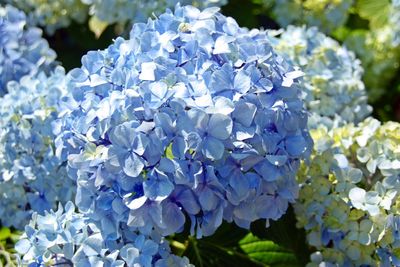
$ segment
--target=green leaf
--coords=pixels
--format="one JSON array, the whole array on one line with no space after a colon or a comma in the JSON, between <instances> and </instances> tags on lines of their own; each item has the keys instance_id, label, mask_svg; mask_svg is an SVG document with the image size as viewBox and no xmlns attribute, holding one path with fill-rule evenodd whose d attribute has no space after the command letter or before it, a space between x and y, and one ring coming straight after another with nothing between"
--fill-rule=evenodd
<instances>
[{"instance_id":1,"label":"green leaf","mask_svg":"<svg viewBox=\"0 0 400 267\"><path fill-rule=\"evenodd\" d=\"M5 240L11 237L11 233L10 229L6 227L2 227L0 230L0 241Z\"/></svg>"},{"instance_id":2,"label":"green leaf","mask_svg":"<svg viewBox=\"0 0 400 267\"><path fill-rule=\"evenodd\" d=\"M96 16L92 16L89 20L89 29L95 34L96 38L99 38L106 28L107 28L108 24L107 22L102 21L98 18Z\"/></svg>"},{"instance_id":3,"label":"green leaf","mask_svg":"<svg viewBox=\"0 0 400 267\"><path fill-rule=\"evenodd\" d=\"M256 28L260 26L260 19L258 16L260 12L264 12L264 5L266 1L261 2L259 1L254 1L232 0L228 0L229 4L222 7L222 12L224 15L234 17L238 24L244 27L252 28Z\"/></svg>"},{"instance_id":4,"label":"green leaf","mask_svg":"<svg viewBox=\"0 0 400 267\"><path fill-rule=\"evenodd\" d=\"M332 36L337 40L343 41L348 36L351 31L349 28L345 27L339 27L332 32Z\"/></svg>"},{"instance_id":5,"label":"green leaf","mask_svg":"<svg viewBox=\"0 0 400 267\"><path fill-rule=\"evenodd\" d=\"M358 0L356 6L356 12L358 12L361 17L370 21L370 27L375 29L381 27L387 23L391 5L389 0Z\"/></svg>"},{"instance_id":6,"label":"green leaf","mask_svg":"<svg viewBox=\"0 0 400 267\"><path fill-rule=\"evenodd\" d=\"M299 265L304 266L309 262L311 252L306 242L306 236L304 230L296 228L296 220L294 212L292 206L289 207L285 215L277 221L270 221L270 225L267 229L265 225L265 220L259 220L251 224L251 231L253 235L263 240L269 240L273 242L280 247L292 253L295 257Z\"/></svg>"},{"instance_id":7,"label":"green leaf","mask_svg":"<svg viewBox=\"0 0 400 267\"><path fill-rule=\"evenodd\" d=\"M252 258L243 251L239 245L239 243L249 232L232 224L224 223L216 232L214 235L200 239L193 237L186 238L186 234L172 236L174 240L170 241L173 250L176 254L188 257L191 263L198 267L217 267L221 266L238 267L256 267L267 266L261 262L259 262Z\"/></svg>"},{"instance_id":8,"label":"green leaf","mask_svg":"<svg viewBox=\"0 0 400 267\"><path fill-rule=\"evenodd\" d=\"M250 233L242 239L239 243L241 249L252 259L258 262L272 266L276 267L279 266L302 266L298 261L294 253L280 246L269 240L263 240Z\"/></svg>"},{"instance_id":9,"label":"green leaf","mask_svg":"<svg viewBox=\"0 0 400 267\"><path fill-rule=\"evenodd\" d=\"M306 247L304 235L302 239L293 238L292 230L288 231L287 235L284 239L288 241L278 243L273 241L278 240L274 237L283 235L279 233L270 233L278 230L276 223L271 223L271 228L265 228L265 221L262 226L258 225L260 233L269 238L269 240L251 233L247 230L240 228L234 224L224 223L219 228L214 235L200 239L193 237L186 238L188 229L181 234L177 234L169 238L173 252L178 255L188 257L191 263L198 267L215 267L219 266L240 267L244 266L249 267L269 266L276 267L293 266L291 267L304 266L309 260L309 251L303 250L294 251L294 247ZM291 222L293 214L290 214L290 220L287 218L282 218L284 223ZM305 254L301 256L307 260L300 260L296 252ZM294 224L289 224L287 228L295 228ZM300 244L291 244L300 241Z\"/></svg>"}]
</instances>

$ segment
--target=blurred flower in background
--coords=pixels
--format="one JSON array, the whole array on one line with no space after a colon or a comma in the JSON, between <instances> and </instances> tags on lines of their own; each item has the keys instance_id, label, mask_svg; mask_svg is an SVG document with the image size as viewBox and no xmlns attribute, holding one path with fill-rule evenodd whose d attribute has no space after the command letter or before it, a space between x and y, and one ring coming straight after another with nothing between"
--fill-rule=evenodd
<instances>
[{"instance_id":1,"label":"blurred flower in background","mask_svg":"<svg viewBox=\"0 0 400 267\"><path fill-rule=\"evenodd\" d=\"M0 52L0 97L7 93L7 83L10 81L18 81L23 75L33 75L38 72L43 71L48 73L54 66L54 62L56 55L54 51L50 49L47 41L42 36L42 32L39 28L31 27L27 24L25 13L9 5L4 6L0 6L0 43L1 47Z\"/></svg>"},{"instance_id":2,"label":"blurred flower in background","mask_svg":"<svg viewBox=\"0 0 400 267\"><path fill-rule=\"evenodd\" d=\"M312 131L312 136L315 142L315 149L310 166L304 166L298 177L301 184L300 197L295 206L298 221L297 226L306 229L308 243L319 251L311 257L312 261L308 266L319 266L323 262L333 264L333 266L357 266L368 265L393 266L398 264L397 251L399 247L398 222L398 198L400 191L399 177L400 173L400 124L392 122L382 124L373 118L368 118L357 126L351 124L328 131L323 126Z\"/></svg>"},{"instance_id":3,"label":"blurred flower in background","mask_svg":"<svg viewBox=\"0 0 400 267\"><path fill-rule=\"evenodd\" d=\"M367 103L367 94L363 83L361 79L363 72L360 61L355 57L354 53L339 45L337 41L320 33L316 27L309 28L289 26L287 29L281 32L276 32L277 36L273 37L273 47L292 64L299 67L306 74L302 78L302 91L303 97L307 110L311 113L308 125L312 128L317 128L322 124L331 129L349 123L357 123L361 121L371 113L372 109ZM272 31L271 35L275 35Z\"/></svg>"},{"instance_id":4,"label":"blurred flower in background","mask_svg":"<svg viewBox=\"0 0 400 267\"><path fill-rule=\"evenodd\" d=\"M53 128L52 124L58 115L58 103L62 95L66 93L66 83L65 72L62 67L57 67L48 78L43 72L35 75L24 76L19 82L12 81L8 83L8 93L1 100L0 115L0 221L2 225L22 229L29 220L34 211L43 214L45 210L49 210L56 207L58 202L64 203L73 199L75 190L74 182L68 178L64 164L56 157L55 153Z\"/></svg>"},{"instance_id":5,"label":"blurred flower in background","mask_svg":"<svg viewBox=\"0 0 400 267\"><path fill-rule=\"evenodd\" d=\"M349 15L349 11L354 1L352 0L285 0L262 0L262 2L266 8L270 9L272 17L276 20L281 27L286 27L291 24L298 25L304 24L310 26L316 26L321 32L329 33L346 23Z\"/></svg>"}]
</instances>

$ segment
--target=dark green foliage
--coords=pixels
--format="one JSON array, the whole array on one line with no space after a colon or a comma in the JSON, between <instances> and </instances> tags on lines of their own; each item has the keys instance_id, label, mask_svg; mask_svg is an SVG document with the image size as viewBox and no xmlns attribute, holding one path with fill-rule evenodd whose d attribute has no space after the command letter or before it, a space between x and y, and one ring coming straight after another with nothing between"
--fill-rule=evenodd
<instances>
[{"instance_id":1,"label":"dark green foliage","mask_svg":"<svg viewBox=\"0 0 400 267\"><path fill-rule=\"evenodd\" d=\"M250 266L248 267L269 266L273 267L288 266L302 266L302 262L298 258L293 251L291 245L287 246L289 244L279 245L269 239L269 234L264 234L272 231L276 231L279 226L281 229L296 227L293 225L284 225L278 226L274 223L273 229L265 228L265 224L256 226L257 230L261 235L265 235L266 238L261 238L254 235L243 229L239 228L233 224L224 223L217 231L214 235L200 239L193 237L186 238L187 234L181 234L173 236L170 241L172 248L176 254L186 256L190 259L190 262L196 266L201 267L226 266L235 267ZM279 236L284 236L287 234L282 232ZM286 220L281 223L287 223ZM302 256L308 257L307 254Z\"/></svg>"}]
</instances>

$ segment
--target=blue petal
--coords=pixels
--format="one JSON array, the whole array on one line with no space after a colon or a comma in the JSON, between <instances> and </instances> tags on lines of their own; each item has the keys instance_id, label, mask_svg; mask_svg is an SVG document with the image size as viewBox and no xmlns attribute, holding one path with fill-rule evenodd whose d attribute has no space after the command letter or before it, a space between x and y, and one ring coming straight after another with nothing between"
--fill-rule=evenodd
<instances>
[{"instance_id":1,"label":"blue petal","mask_svg":"<svg viewBox=\"0 0 400 267\"><path fill-rule=\"evenodd\" d=\"M234 112L233 111L233 116L237 122L241 123L243 126L248 127L252 124L253 119L257 110L257 108L254 104L246 102L239 102L236 106Z\"/></svg>"},{"instance_id":2,"label":"blue petal","mask_svg":"<svg viewBox=\"0 0 400 267\"><path fill-rule=\"evenodd\" d=\"M142 159L139 157L134 153L133 153L128 157L126 158L124 164L123 169L125 174L131 177L136 177L140 175L144 167L143 159Z\"/></svg>"},{"instance_id":3,"label":"blue petal","mask_svg":"<svg viewBox=\"0 0 400 267\"><path fill-rule=\"evenodd\" d=\"M224 153L224 148L225 148L222 142L215 138L210 136L209 136L207 137L206 137L202 144L202 152L205 157L210 159L213 160L217 160L221 159Z\"/></svg>"},{"instance_id":4,"label":"blue petal","mask_svg":"<svg viewBox=\"0 0 400 267\"><path fill-rule=\"evenodd\" d=\"M218 204L218 199L215 194L210 188L206 187L202 190L201 191L199 197L199 201L203 210L208 211L213 210Z\"/></svg>"},{"instance_id":5,"label":"blue petal","mask_svg":"<svg viewBox=\"0 0 400 267\"><path fill-rule=\"evenodd\" d=\"M256 164L254 167L257 173L263 177L265 181L274 181L278 179L281 176L280 169L272 164L265 160L261 162Z\"/></svg>"},{"instance_id":6,"label":"blue petal","mask_svg":"<svg viewBox=\"0 0 400 267\"><path fill-rule=\"evenodd\" d=\"M210 135L221 140L223 140L227 139L230 135L232 131L233 124L232 119L228 116L220 114L214 114L210 116L208 127L208 131Z\"/></svg>"},{"instance_id":7,"label":"blue petal","mask_svg":"<svg viewBox=\"0 0 400 267\"><path fill-rule=\"evenodd\" d=\"M88 257L92 256L96 256L100 254L102 247L102 238L100 233L97 233L87 238L84 242L82 246L83 246L83 250Z\"/></svg>"},{"instance_id":8,"label":"blue petal","mask_svg":"<svg viewBox=\"0 0 400 267\"><path fill-rule=\"evenodd\" d=\"M163 231L163 234L167 235L175 233L180 232L179 230L181 230L184 225L185 221L185 217L181 210L180 209L176 204L169 202L167 204L163 205L162 209L163 217L163 223L167 228L167 229Z\"/></svg>"},{"instance_id":9,"label":"blue petal","mask_svg":"<svg viewBox=\"0 0 400 267\"><path fill-rule=\"evenodd\" d=\"M173 191L174 187L173 183L170 181L168 176L163 173L159 171L156 171L150 174L149 174L147 179L143 184L143 188L145 196L154 199L158 197L163 197L167 196Z\"/></svg>"},{"instance_id":10,"label":"blue petal","mask_svg":"<svg viewBox=\"0 0 400 267\"><path fill-rule=\"evenodd\" d=\"M235 75L234 82L234 88L238 91L243 94L249 91L250 89L251 83L251 79L249 75L242 70Z\"/></svg>"},{"instance_id":11,"label":"blue petal","mask_svg":"<svg viewBox=\"0 0 400 267\"><path fill-rule=\"evenodd\" d=\"M286 150L291 156L298 157L302 155L308 148L308 145L306 141L303 136L299 135L294 135L296 136L290 136L286 138L285 143Z\"/></svg>"},{"instance_id":12,"label":"blue petal","mask_svg":"<svg viewBox=\"0 0 400 267\"><path fill-rule=\"evenodd\" d=\"M190 214L196 214L200 211L200 207L198 203L197 199L194 194L191 190L183 190L177 197L180 204L181 204L185 211L189 213Z\"/></svg>"}]
</instances>

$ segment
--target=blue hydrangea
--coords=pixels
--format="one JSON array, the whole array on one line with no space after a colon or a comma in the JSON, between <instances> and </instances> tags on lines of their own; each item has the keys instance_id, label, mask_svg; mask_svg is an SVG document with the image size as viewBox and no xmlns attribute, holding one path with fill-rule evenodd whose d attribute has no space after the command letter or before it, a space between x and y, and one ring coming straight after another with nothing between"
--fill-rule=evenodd
<instances>
[{"instance_id":1,"label":"blue hydrangea","mask_svg":"<svg viewBox=\"0 0 400 267\"><path fill-rule=\"evenodd\" d=\"M192 266L187 258L178 257L171 253L168 242L156 233L149 235L140 234L129 228L120 228L121 237L118 239L106 239L103 234L106 229L93 223L90 219L80 213L75 213L75 206L69 201L65 206L65 212L61 205L56 212L51 211L41 215L34 213L30 222L25 228L25 232L17 243L15 247L19 257L19 265L23 266L27 265L32 266L99 266L110 267L137 266L148 267L152 266L161 267L175 266L180 267Z\"/></svg>"},{"instance_id":2,"label":"blue hydrangea","mask_svg":"<svg viewBox=\"0 0 400 267\"><path fill-rule=\"evenodd\" d=\"M8 3L19 8L29 14L29 21L31 24L38 25L44 28L48 34L53 34L58 29L68 27L72 22L83 23L87 20L88 15L93 18L94 28L101 26L106 26L109 24L119 23L121 25L129 24L133 22L145 22L149 17L161 14L168 8L172 8L179 2L184 5L193 5L201 9L214 6L221 6L226 4L228 0L159 0L151 1L129 0L22 0L0 0L0 4Z\"/></svg>"},{"instance_id":3,"label":"blue hydrangea","mask_svg":"<svg viewBox=\"0 0 400 267\"><path fill-rule=\"evenodd\" d=\"M265 32L240 28L234 19L221 15L218 8L211 8L200 11L192 6L178 7L173 12L168 11L154 20L133 25L129 41L118 37L106 50L90 52L82 58L82 68L71 70L71 96L64 98L64 116L58 123L59 132L56 142L56 153L64 160L68 160L69 174L78 182L76 205L94 220L109 224L110 234L115 233L118 223L124 223L145 233L153 228L165 235L183 230L186 218L190 218L192 235L211 235L225 219L247 228L251 222L260 218L276 220L284 214L289 202L294 202L298 192L295 176L300 160L307 157L311 151L312 142L307 130L307 117L295 79L302 75L300 71L292 69L272 48Z\"/></svg>"},{"instance_id":4,"label":"blue hydrangea","mask_svg":"<svg viewBox=\"0 0 400 267\"><path fill-rule=\"evenodd\" d=\"M351 124L328 131L323 127L310 131L315 143L315 150L312 156L311 165L302 169L298 176L301 187L299 200L295 205L295 209L298 225L306 230L308 243L318 251L311 258L312 262L307 266L398 266L399 262L398 253L400 246L400 216L398 216L400 187L400 123L388 122L383 125L375 119L369 118L356 126Z\"/></svg>"},{"instance_id":5,"label":"blue hydrangea","mask_svg":"<svg viewBox=\"0 0 400 267\"><path fill-rule=\"evenodd\" d=\"M310 26L317 26L322 32L329 33L344 25L346 22L350 13L349 10L352 7L354 0L261 0L265 7L270 8L271 14L281 27L285 27L291 24L301 25L304 24Z\"/></svg>"},{"instance_id":6,"label":"blue hydrangea","mask_svg":"<svg viewBox=\"0 0 400 267\"><path fill-rule=\"evenodd\" d=\"M4 6L0 6L0 93L0 97L7 93L7 83L13 80L18 81L22 76L36 73L40 71L51 71L56 55L54 51L50 49L46 40L42 38L42 31L38 28L28 27L26 23L26 17L23 12L9 5Z\"/></svg>"},{"instance_id":7,"label":"blue hydrangea","mask_svg":"<svg viewBox=\"0 0 400 267\"><path fill-rule=\"evenodd\" d=\"M8 3L22 10L28 14L28 20L30 24L37 25L45 29L46 33L53 34L58 29L68 27L72 21L82 23L86 21L88 12L88 7L84 4L82 0L22 0L24 1L16 0L0 0L0 3Z\"/></svg>"},{"instance_id":8,"label":"blue hydrangea","mask_svg":"<svg viewBox=\"0 0 400 267\"><path fill-rule=\"evenodd\" d=\"M96 17L100 20L109 24L116 23L123 23L128 21L133 22L141 22L145 21L154 14L157 15L165 11L166 8L172 8L179 2L183 5L193 5L199 8L205 8L213 6L221 6L226 4L228 0L206 0L202 1L196 0L183 0L179 1L175 0L161 0L151 1L129 0L82 0L82 2L90 6L90 14Z\"/></svg>"},{"instance_id":9,"label":"blue hydrangea","mask_svg":"<svg viewBox=\"0 0 400 267\"><path fill-rule=\"evenodd\" d=\"M316 27L309 28L290 26L278 36L273 39L275 50L282 55L294 65L300 67L305 74L302 80L303 91L303 97L307 108L311 113L308 125L312 128L316 128L322 124L330 128L338 127L348 123L357 123L363 120L371 113L372 109L367 103L367 94L363 83L361 79L363 72L360 61L356 59L354 53L341 46L338 42L320 33Z\"/></svg>"},{"instance_id":10,"label":"blue hydrangea","mask_svg":"<svg viewBox=\"0 0 400 267\"><path fill-rule=\"evenodd\" d=\"M54 141L55 137L52 131L52 124L58 115L57 110L59 100L66 90L65 70L58 66L48 78L43 72L33 76L25 76L18 82L13 81L8 84L9 93L1 99L0 114L0 220L3 226L13 226L22 230L34 210L42 214L46 210L55 207L57 201L65 202L73 198L74 182L68 178L65 167L65 162L61 162L55 155Z\"/></svg>"}]
</instances>

